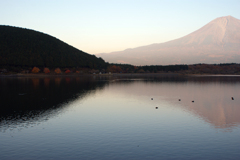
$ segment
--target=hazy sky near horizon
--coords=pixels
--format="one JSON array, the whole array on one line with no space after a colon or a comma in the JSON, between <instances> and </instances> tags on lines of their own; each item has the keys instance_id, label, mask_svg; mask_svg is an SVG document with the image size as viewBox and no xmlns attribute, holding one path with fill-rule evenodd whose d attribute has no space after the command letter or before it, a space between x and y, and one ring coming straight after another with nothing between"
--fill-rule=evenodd
<instances>
[{"instance_id":1,"label":"hazy sky near horizon","mask_svg":"<svg viewBox=\"0 0 240 160\"><path fill-rule=\"evenodd\" d=\"M1 0L0 11L0 15L1 25L8 25L31 29L45 33L55 37L77 48L90 54L105 53L124 50L128 48L133 48L156 43L160 43L179 38L184 36L200 28L211 21L219 17L230 15L240 20L240 11L239 13L240 4L240 0L6 0Z\"/></svg>"}]
</instances>

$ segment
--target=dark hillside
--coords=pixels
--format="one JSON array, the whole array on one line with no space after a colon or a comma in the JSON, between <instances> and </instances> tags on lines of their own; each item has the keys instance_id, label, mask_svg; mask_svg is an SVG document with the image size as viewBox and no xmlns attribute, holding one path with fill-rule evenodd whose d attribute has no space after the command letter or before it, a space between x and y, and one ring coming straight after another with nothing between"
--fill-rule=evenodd
<instances>
[{"instance_id":1,"label":"dark hillside","mask_svg":"<svg viewBox=\"0 0 240 160\"><path fill-rule=\"evenodd\" d=\"M7 26L0 25L0 66L12 66L31 67L35 66L42 67L47 67L51 68L58 67L76 67L99 68L106 68L107 66L104 60L93 55L88 54L71 46L60 40L56 38L46 34L32 30L15 27Z\"/></svg>"}]
</instances>

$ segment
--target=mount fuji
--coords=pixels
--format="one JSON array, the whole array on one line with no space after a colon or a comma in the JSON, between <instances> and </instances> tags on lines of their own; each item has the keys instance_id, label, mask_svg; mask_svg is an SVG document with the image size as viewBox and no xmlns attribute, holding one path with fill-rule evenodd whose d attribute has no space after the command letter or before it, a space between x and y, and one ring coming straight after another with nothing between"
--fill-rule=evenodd
<instances>
[{"instance_id":1,"label":"mount fuji","mask_svg":"<svg viewBox=\"0 0 240 160\"><path fill-rule=\"evenodd\" d=\"M235 18L231 16L226 16L218 18L210 22L198 30L185 36L181 38L163 43L158 43L154 44L116 52L109 53L105 53L97 54L98 57L102 57L106 61L113 63L123 63L135 65L158 65L181 64L185 64L208 63L212 64L215 63L240 63L240 20Z\"/></svg>"}]
</instances>

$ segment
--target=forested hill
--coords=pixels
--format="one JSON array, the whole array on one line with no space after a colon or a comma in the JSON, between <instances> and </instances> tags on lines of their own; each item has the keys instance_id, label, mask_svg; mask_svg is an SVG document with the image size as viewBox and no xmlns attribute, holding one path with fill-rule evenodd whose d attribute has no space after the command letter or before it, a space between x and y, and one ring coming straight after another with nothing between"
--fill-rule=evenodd
<instances>
[{"instance_id":1,"label":"forested hill","mask_svg":"<svg viewBox=\"0 0 240 160\"><path fill-rule=\"evenodd\" d=\"M42 67L47 67L51 68L58 67L78 67L97 68L101 69L102 68L106 68L107 64L104 60L93 55L88 54L71 46L60 40L56 38L46 34L32 30L15 27L7 26L0 25L0 66L14 66L35 67L33 66Z\"/></svg>"}]
</instances>

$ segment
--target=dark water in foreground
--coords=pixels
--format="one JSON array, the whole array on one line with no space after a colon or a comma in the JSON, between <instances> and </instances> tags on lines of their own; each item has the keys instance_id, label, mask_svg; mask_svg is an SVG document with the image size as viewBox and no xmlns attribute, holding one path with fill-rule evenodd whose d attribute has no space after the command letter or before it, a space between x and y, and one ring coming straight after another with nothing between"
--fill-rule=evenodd
<instances>
[{"instance_id":1,"label":"dark water in foreground","mask_svg":"<svg viewBox=\"0 0 240 160\"><path fill-rule=\"evenodd\" d=\"M156 77L152 76L120 77L68 77L24 78L0 78L0 159L120 159L239 159L240 155L240 77L228 76L200 76L196 77L160 76Z\"/></svg>"}]
</instances>

